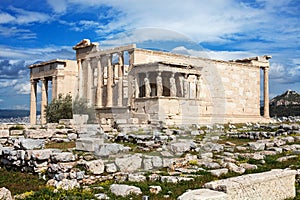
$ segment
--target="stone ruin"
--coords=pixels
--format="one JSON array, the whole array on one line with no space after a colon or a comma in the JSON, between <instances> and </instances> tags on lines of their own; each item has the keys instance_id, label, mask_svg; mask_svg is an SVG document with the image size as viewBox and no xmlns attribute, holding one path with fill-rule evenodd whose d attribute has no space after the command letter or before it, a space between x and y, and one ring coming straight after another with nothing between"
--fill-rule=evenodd
<instances>
[{"instance_id":1,"label":"stone ruin","mask_svg":"<svg viewBox=\"0 0 300 200\"><path fill-rule=\"evenodd\" d=\"M85 99L89 105L95 108L98 123L105 129L117 126L121 128L131 125L158 127L162 125L173 126L199 124L261 122L270 121L269 116L268 76L270 55L231 61L223 61L149 50L137 48L135 44L107 49L100 49L98 43L93 43L86 39L72 47L76 52L76 61L66 60L53 60L36 64L29 66L31 86L30 116L31 124L36 124L36 115L37 83L42 80L41 123L46 124L44 106L48 104L48 84L50 80L52 87L52 99L57 98L57 94L71 94L73 98ZM260 91L260 78L261 68L263 72L263 95ZM264 115L260 116L260 99L264 99Z\"/></svg>"},{"instance_id":2,"label":"stone ruin","mask_svg":"<svg viewBox=\"0 0 300 200\"><path fill-rule=\"evenodd\" d=\"M245 162L239 162L239 158L255 160L259 163L264 163L265 156L272 155L279 155L284 152L292 152L289 156L278 157L277 162L285 162L290 159L298 158L300 147L300 125L296 123L290 125L286 124L274 124L267 125L247 123L238 128L231 123L226 127L220 125L201 127L191 126L184 129L166 128L159 130L139 130L124 132L114 130L108 133L103 132L99 125L83 124L78 125L72 124L72 120L62 120L60 124L48 124L42 127L37 125L33 126L24 126L25 130L13 130L14 125L1 125L0 134L0 155L1 165L10 168L14 168L26 172L38 173L40 177L48 180L47 184L57 188L68 189L79 187L83 184L88 185L100 181L111 180L115 181L109 188L115 195L126 196L131 193L142 194L140 188L123 184L124 181L141 182L147 180L157 180L162 182L179 183L183 181L192 181L195 177L194 173L203 172L208 172L217 177L221 177L229 172L233 172L241 176L206 183L203 189L188 191L180 196L178 200L195 199L211 199L215 200L236 199L280 199L293 198L295 194L295 176L299 177L300 172L295 170L277 170L256 174L242 175L248 170L254 170L258 168L257 164L252 164ZM76 142L76 147L71 149L46 148L48 143L71 142ZM246 138L253 140L243 145L239 145L229 142L220 142L225 135L232 138ZM155 184L148 188L153 193L159 193L162 189ZM161 174L159 170L166 167L168 174ZM101 193L98 199L105 199L107 194ZM149 173L146 177L145 172Z\"/></svg>"}]
</instances>

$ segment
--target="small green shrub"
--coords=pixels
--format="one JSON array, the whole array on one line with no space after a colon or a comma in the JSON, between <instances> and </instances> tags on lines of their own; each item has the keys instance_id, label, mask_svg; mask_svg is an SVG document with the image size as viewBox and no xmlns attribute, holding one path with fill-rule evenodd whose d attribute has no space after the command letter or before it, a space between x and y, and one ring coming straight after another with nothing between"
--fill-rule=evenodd
<instances>
[{"instance_id":1,"label":"small green shrub","mask_svg":"<svg viewBox=\"0 0 300 200\"><path fill-rule=\"evenodd\" d=\"M23 130L26 128L24 126L20 125L16 125L11 127L10 126L9 130Z\"/></svg>"},{"instance_id":2,"label":"small green shrub","mask_svg":"<svg viewBox=\"0 0 300 200\"><path fill-rule=\"evenodd\" d=\"M71 119L73 118L72 107L72 96L68 94L67 94L64 98L62 94L59 94L58 98L53 100L49 105L45 107L46 109L46 119L48 123L58 123L60 119Z\"/></svg>"}]
</instances>

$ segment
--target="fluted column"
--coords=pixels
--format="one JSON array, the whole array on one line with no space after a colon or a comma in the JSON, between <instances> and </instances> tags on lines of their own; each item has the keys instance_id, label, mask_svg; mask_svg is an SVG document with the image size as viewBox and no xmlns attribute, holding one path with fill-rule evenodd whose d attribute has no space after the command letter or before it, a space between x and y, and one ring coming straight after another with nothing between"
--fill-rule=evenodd
<instances>
[{"instance_id":1,"label":"fluted column","mask_svg":"<svg viewBox=\"0 0 300 200\"><path fill-rule=\"evenodd\" d=\"M264 74L264 116L265 118L269 118L270 117L269 114L269 89L268 78L268 74L269 68L265 67L263 70Z\"/></svg>"},{"instance_id":2,"label":"fluted column","mask_svg":"<svg viewBox=\"0 0 300 200\"><path fill-rule=\"evenodd\" d=\"M52 100L53 100L57 98L57 76L52 76Z\"/></svg>"},{"instance_id":3,"label":"fluted column","mask_svg":"<svg viewBox=\"0 0 300 200\"><path fill-rule=\"evenodd\" d=\"M108 73L107 80L107 95L106 106L108 107L112 107L113 105L113 92L112 88L113 84L113 70L111 58L112 60L112 58L110 54L108 55L107 56L107 75Z\"/></svg>"},{"instance_id":4,"label":"fluted column","mask_svg":"<svg viewBox=\"0 0 300 200\"><path fill-rule=\"evenodd\" d=\"M41 124L46 124L46 107L48 104L48 80L44 78L40 79L42 80L42 86L41 90L42 94L41 103Z\"/></svg>"},{"instance_id":5,"label":"fluted column","mask_svg":"<svg viewBox=\"0 0 300 200\"><path fill-rule=\"evenodd\" d=\"M92 96L93 80L93 75L91 65L91 59L88 59L86 60L87 64L87 86L86 88L87 100L90 105L92 102Z\"/></svg>"},{"instance_id":6,"label":"fluted column","mask_svg":"<svg viewBox=\"0 0 300 200\"><path fill-rule=\"evenodd\" d=\"M35 80L31 80L31 85L30 106L30 123L32 124L36 124L36 105L37 85L37 81Z\"/></svg>"},{"instance_id":7,"label":"fluted column","mask_svg":"<svg viewBox=\"0 0 300 200\"><path fill-rule=\"evenodd\" d=\"M97 67L98 72L97 87L97 92L96 103L96 107L102 107L102 100L103 90L102 92L103 88L102 89L103 85L103 72L101 62L101 57L98 58Z\"/></svg>"},{"instance_id":8,"label":"fluted column","mask_svg":"<svg viewBox=\"0 0 300 200\"><path fill-rule=\"evenodd\" d=\"M163 87L161 73L162 72L158 72L156 80L157 90L157 96L159 97L163 95Z\"/></svg>"},{"instance_id":9,"label":"fluted column","mask_svg":"<svg viewBox=\"0 0 300 200\"><path fill-rule=\"evenodd\" d=\"M64 85L64 75L60 75L62 74L58 75L57 74L56 81L56 98L61 94L65 94Z\"/></svg>"},{"instance_id":10,"label":"fluted column","mask_svg":"<svg viewBox=\"0 0 300 200\"><path fill-rule=\"evenodd\" d=\"M129 72L133 67L134 61L134 51L128 51L129 57L129 70L128 68Z\"/></svg>"},{"instance_id":11,"label":"fluted column","mask_svg":"<svg viewBox=\"0 0 300 200\"><path fill-rule=\"evenodd\" d=\"M174 74L172 71L170 79L170 96L172 97L176 97L177 90L176 89L176 84Z\"/></svg>"},{"instance_id":12,"label":"fluted column","mask_svg":"<svg viewBox=\"0 0 300 200\"><path fill-rule=\"evenodd\" d=\"M134 90L135 98L139 98L139 92L140 94L139 87L138 78L134 78L134 84L135 92Z\"/></svg>"},{"instance_id":13,"label":"fluted column","mask_svg":"<svg viewBox=\"0 0 300 200\"><path fill-rule=\"evenodd\" d=\"M123 52L119 52L118 55L118 80L119 78L118 83L118 88L117 105L121 107L122 105L123 107L123 75L124 65L124 61Z\"/></svg>"},{"instance_id":14,"label":"fluted column","mask_svg":"<svg viewBox=\"0 0 300 200\"><path fill-rule=\"evenodd\" d=\"M79 84L78 85L78 90L79 98L83 98L83 80L84 82L83 78L83 74L82 63L81 59L78 59L77 62L78 66L78 70L79 74L78 79Z\"/></svg>"}]
</instances>

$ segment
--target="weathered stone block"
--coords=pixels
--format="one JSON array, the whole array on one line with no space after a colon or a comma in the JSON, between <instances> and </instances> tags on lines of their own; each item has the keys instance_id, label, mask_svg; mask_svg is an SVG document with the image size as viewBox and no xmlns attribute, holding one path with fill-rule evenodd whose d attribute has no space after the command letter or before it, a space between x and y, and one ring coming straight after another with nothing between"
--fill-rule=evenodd
<instances>
[{"instance_id":1,"label":"weathered stone block","mask_svg":"<svg viewBox=\"0 0 300 200\"><path fill-rule=\"evenodd\" d=\"M295 180L296 170L288 170L276 169L266 172L246 175L215 181L210 182L205 184L204 187L208 189L223 191L228 195L228 199L233 200L260 199L271 200L283 200L289 198L294 198L296 194L295 187Z\"/></svg>"},{"instance_id":2,"label":"weathered stone block","mask_svg":"<svg viewBox=\"0 0 300 200\"><path fill-rule=\"evenodd\" d=\"M129 156L122 158L116 158L115 163L121 172L132 172L138 170L140 167L141 169L142 161L141 155L135 154L136 155Z\"/></svg>"},{"instance_id":3,"label":"weathered stone block","mask_svg":"<svg viewBox=\"0 0 300 200\"><path fill-rule=\"evenodd\" d=\"M50 158L52 151L51 149L43 149L41 150L28 150L26 151L27 155L27 159L29 160L30 159L42 161L43 160L48 160Z\"/></svg>"},{"instance_id":4,"label":"weathered stone block","mask_svg":"<svg viewBox=\"0 0 300 200\"><path fill-rule=\"evenodd\" d=\"M134 174L129 174L128 177L128 181L137 182L139 182L146 181L146 177L144 175Z\"/></svg>"},{"instance_id":5,"label":"weathered stone block","mask_svg":"<svg viewBox=\"0 0 300 200\"><path fill-rule=\"evenodd\" d=\"M226 193L212 190L206 189L195 189L197 190L192 190L184 193L176 199L179 200L192 200L190 199L197 200L229 200L228 196Z\"/></svg>"},{"instance_id":6,"label":"weathered stone block","mask_svg":"<svg viewBox=\"0 0 300 200\"><path fill-rule=\"evenodd\" d=\"M93 152L95 151L95 147L103 144L104 143L104 139L100 138L80 138L76 140L76 150L86 151Z\"/></svg>"},{"instance_id":7,"label":"weathered stone block","mask_svg":"<svg viewBox=\"0 0 300 200\"><path fill-rule=\"evenodd\" d=\"M253 142L249 142L248 144L251 150L258 151L264 150L266 145L264 144L266 143Z\"/></svg>"},{"instance_id":8,"label":"weathered stone block","mask_svg":"<svg viewBox=\"0 0 300 200\"><path fill-rule=\"evenodd\" d=\"M50 130L42 129L35 130L33 129L29 129L24 131L24 134L26 138L37 139L41 139L50 138L54 135L54 131Z\"/></svg>"},{"instance_id":9,"label":"weathered stone block","mask_svg":"<svg viewBox=\"0 0 300 200\"><path fill-rule=\"evenodd\" d=\"M0 130L0 138L5 138L9 137L9 130Z\"/></svg>"},{"instance_id":10,"label":"weathered stone block","mask_svg":"<svg viewBox=\"0 0 300 200\"><path fill-rule=\"evenodd\" d=\"M227 168L223 168L221 169L217 169L208 171L213 175L219 177L222 175L223 175L227 174L229 170Z\"/></svg>"},{"instance_id":11,"label":"weathered stone block","mask_svg":"<svg viewBox=\"0 0 300 200\"><path fill-rule=\"evenodd\" d=\"M113 163L109 163L105 165L106 172L110 173L114 173L117 172L117 166Z\"/></svg>"},{"instance_id":12,"label":"weathered stone block","mask_svg":"<svg viewBox=\"0 0 300 200\"><path fill-rule=\"evenodd\" d=\"M132 124L138 124L139 123L139 119L137 118L129 118L127 121L127 123Z\"/></svg>"},{"instance_id":13,"label":"weathered stone block","mask_svg":"<svg viewBox=\"0 0 300 200\"><path fill-rule=\"evenodd\" d=\"M116 195L118 196L122 196L124 197L129 195L130 194L138 194L136 195L142 194L141 189L137 187L133 186L126 185L122 184L112 184L110 187L111 192Z\"/></svg>"},{"instance_id":14,"label":"weathered stone block","mask_svg":"<svg viewBox=\"0 0 300 200\"><path fill-rule=\"evenodd\" d=\"M101 159L97 160L89 161L85 162L85 167L86 165L87 170L96 175L99 175L103 173L104 171L104 166L105 168L103 160L99 160Z\"/></svg>"},{"instance_id":15,"label":"weathered stone block","mask_svg":"<svg viewBox=\"0 0 300 200\"><path fill-rule=\"evenodd\" d=\"M95 150L95 154L96 156L105 157L110 155L119 153L125 150L124 146L120 144L114 143L105 143L107 144L97 145L96 144Z\"/></svg>"},{"instance_id":16,"label":"weathered stone block","mask_svg":"<svg viewBox=\"0 0 300 200\"><path fill-rule=\"evenodd\" d=\"M69 152L64 152L60 153L53 153L51 156L51 160L54 162L70 162L75 160L76 158L74 154Z\"/></svg>"},{"instance_id":17,"label":"weathered stone block","mask_svg":"<svg viewBox=\"0 0 300 200\"><path fill-rule=\"evenodd\" d=\"M16 136L23 135L24 131L22 130L10 130L10 135L12 136Z\"/></svg>"},{"instance_id":18,"label":"weathered stone block","mask_svg":"<svg viewBox=\"0 0 300 200\"><path fill-rule=\"evenodd\" d=\"M12 196L10 191L4 187L0 188L0 199L7 200L13 200Z\"/></svg>"},{"instance_id":19,"label":"weathered stone block","mask_svg":"<svg viewBox=\"0 0 300 200\"><path fill-rule=\"evenodd\" d=\"M170 149L173 153L177 154L181 154L190 150L190 143L188 142L180 142L178 143L174 143L170 144Z\"/></svg>"},{"instance_id":20,"label":"weathered stone block","mask_svg":"<svg viewBox=\"0 0 300 200\"><path fill-rule=\"evenodd\" d=\"M44 140L36 139L20 139L19 144L21 149L27 150L34 149L39 149L44 147L45 140L44 142Z\"/></svg>"}]
</instances>

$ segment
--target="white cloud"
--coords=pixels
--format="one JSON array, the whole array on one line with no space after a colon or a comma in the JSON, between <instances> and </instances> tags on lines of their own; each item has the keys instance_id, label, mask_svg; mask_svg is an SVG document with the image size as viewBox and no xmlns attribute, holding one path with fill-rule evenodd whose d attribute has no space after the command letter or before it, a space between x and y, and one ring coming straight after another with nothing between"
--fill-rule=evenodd
<instances>
[{"instance_id":1,"label":"white cloud","mask_svg":"<svg viewBox=\"0 0 300 200\"><path fill-rule=\"evenodd\" d=\"M270 70L269 74L271 79L281 79L283 75L287 73L287 71L285 67L281 64L274 63L270 66Z\"/></svg>"},{"instance_id":2,"label":"white cloud","mask_svg":"<svg viewBox=\"0 0 300 200\"><path fill-rule=\"evenodd\" d=\"M15 37L19 39L35 39L37 35L28 29L19 28L15 27L8 27L0 26L0 35L4 36L5 37Z\"/></svg>"},{"instance_id":3,"label":"white cloud","mask_svg":"<svg viewBox=\"0 0 300 200\"><path fill-rule=\"evenodd\" d=\"M299 77L300 79L300 66L295 66L297 67L289 68L288 73L290 76L295 77Z\"/></svg>"},{"instance_id":4,"label":"white cloud","mask_svg":"<svg viewBox=\"0 0 300 200\"><path fill-rule=\"evenodd\" d=\"M16 18L11 15L7 13L0 13L0 24L4 23L8 23L14 21L15 19Z\"/></svg>"},{"instance_id":5,"label":"white cloud","mask_svg":"<svg viewBox=\"0 0 300 200\"><path fill-rule=\"evenodd\" d=\"M19 81L15 80L0 80L0 86L1 88L13 86Z\"/></svg>"},{"instance_id":6,"label":"white cloud","mask_svg":"<svg viewBox=\"0 0 300 200\"><path fill-rule=\"evenodd\" d=\"M52 19L51 18L49 15L39 12L29 11L11 6L7 8L15 14L3 12L1 13L0 14L0 24L19 24L17 25L28 24L38 22L40 23L45 22Z\"/></svg>"},{"instance_id":7,"label":"white cloud","mask_svg":"<svg viewBox=\"0 0 300 200\"><path fill-rule=\"evenodd\" d=\"M71 46L50 46L42 48L26 48L14 47L4 46L0 45L0 57L2 57L6 58L10 60L24 60L26 61L26 65L31 64L38 61L45 61L54 59L58 58L59 59L75 59L75 54Z\"/></svg>"},{"instance_id":8,"label":"white cloud","mask_svg":"<svg viewBox=\"0 0 300 200\"><path fill-rule=\"evenodd\" d=\"M122 29L129 30L144 27L161 27L181 33L190 37L198 41L218 41L223 40L219 37L222 35L234 33L243 29L249 29L250 25L255 22L260 21L263 14L263 11L246 6L233 0L221 1L217 0L205 1L191 0L183 2L181 1L168 0L164 1L155 0L151 1L139 1L133 0L127 1L105 0L101 1L87 0L70 0L71 3L75 4L79 4L83 7L91 6L90 7L100 6L104 4L113 7L116 13L121 12L123 13L122 17L113 20L103 27L98 33L105 32L107 33Z\"/></svg>"},{"instance_id":9,"label":"white cloud","mask_svg":"<svg viewBox=\"0 0 300 200\"><path fill-rule=\"evenodd\" d=\"M67 6L67 4L65 0L47 0L47 3L51 6L54 11L54 12L58 13L62 13L66 12Z\"/></svg>"},{"instance_id":10,"label":"white cloud","mask_svg":"<svg viewBox=\"0 0 300 200\"><path fill-rule=\"evenodd\" d=\"M29 109L28 105L24 104L20 105L15 105L14 104L13 109L20 110L29 110Z\"/></svg>"},{"instance_id":11,"label":"white cloud","mask_svg":"<svg viewBox=\"0 0 300 200\"><path fill-rule=\"evenodd\" d=\"M19 94L30 94L31 87L31 83L28 82L30 81L24 83L20 83L14 86L14 90L16 90L16 93ZM37 93L40 93L41 92L41 88L38 84L37 86Z\"/></svg>"},{"instance_id":12,"label":"white cloud","mask_svg":"<svg viewBox=\"0 0 300 200\"><path fill-rule=\"evenodd\" d=\"M289 67L285 67L284 65L276 63L273 63L270 67L270 71L269 75L271 80L272 78L274 82L275 81L279 83L287 84L291 84L295 83L300 82L300 66Z\"/></svg>"},{"instance_id":13,"label":"white cloud","mask_svg":"<svg viewBox=\"0 0 300 200\"><path fill-rule=\"evenodd\" d=\"M189 49L183 46L180 46L173 49L172 52L182 54L194 56L199 57L214 59L219 60L232 60L255 56L253 53L245 51L216 51L206 50L204 49L200 51L199 50Z\"/></svg>"},{"instance_id":14,"label":"white cloud","mask_svg":"<svg viewBox=\"0 0 300 200\"><path fill-rule=\"evenodd\" d=\"M10 10L16 13L14 17L15 19L10 22L13 22L19 24L25 24L37 22L42 23L40 22L45 22L51 19L49 15L43 13L31 11L24 10L24 9L17 8L10 6L12 7L9 7Z\"/></svg>"}]
</instances>

